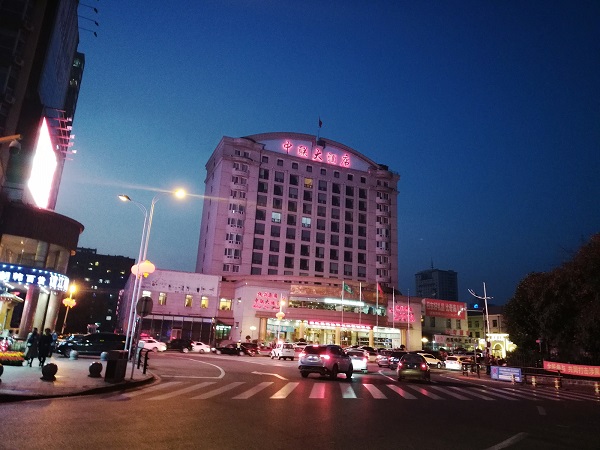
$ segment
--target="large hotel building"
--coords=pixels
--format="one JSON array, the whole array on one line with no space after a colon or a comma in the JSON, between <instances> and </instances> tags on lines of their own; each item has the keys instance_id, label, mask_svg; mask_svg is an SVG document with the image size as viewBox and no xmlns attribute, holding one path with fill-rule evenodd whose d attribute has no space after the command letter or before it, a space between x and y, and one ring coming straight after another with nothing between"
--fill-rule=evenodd
<instances>
[{"instance_id":1,"label":"large hotel building","mask_svg":"<svg viewBox=\"0 0 600 450\"><path fill-rule=\"evenodd\" d=\"M304 339L310 342L421 348L421 304L400 295L398 290L397 191L398 174L364 156L355 150L335 141L299 133L276 132L237 138L223 137L206 164L205 194L195 274L160 270L142 280L143 294L156 300L152 313L143 320L142 330L161 339L180 337L209 341L249 339L270 342L279 339L293 341Z\"/></svg>"}]
</instances>

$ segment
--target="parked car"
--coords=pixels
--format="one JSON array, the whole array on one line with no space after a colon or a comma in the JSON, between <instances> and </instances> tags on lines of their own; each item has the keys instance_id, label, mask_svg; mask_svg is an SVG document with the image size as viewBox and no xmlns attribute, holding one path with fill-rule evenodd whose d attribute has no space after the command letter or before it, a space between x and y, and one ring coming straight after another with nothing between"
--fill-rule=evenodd
<instances>
[{"instance_id":1,"label":"parked car","mask_svg":"<svg viewBox=\"0 0 600 450\"><path fill-rule=\"evenodd\" d=\"M425 357L417 353L408 353L402 356L397 366L397 373L398 381L402 381L409 378L430 382L431 370Z\"/></svg>"},{"instance_id":2,"label":"parked car","mask_svg":"<svg viewBox=\"0 0 600 450\"><path fill-rule=\"evenodd\" d=\"M428 365L432 367L442 368L444 364L443 362L434 356L429 353L419 352L415 352L418 354L424 357L427 362Z\"/></svg>"},{"instance_id":3,"label":"parked car","mask_svg":"<svg viewBox=\"0 0 600 450\"><path fill-rule=\"evenodd\" d=\"M398 363L402 356L403 356L408 353L405 351L392 351L388 358L388 367L393 370L396 370L397 366Z\"/></svg>"},{"instance_id":4,"label":"parked car","mask_svg":"<svg viewBox=\"0 0 600 450\"><path fill-rule=\"evenodd\" d=\"M392 350L380 350L376 358L376 362L379 367L389 367L389 358L392 353Z\"/></svg>"},{"instance_id":5,"label":"parked car","mask_svg":"<svg viewBox=\"0 0 600 450\"><path fill-rule=\"evenodd\" d=\"M138 343L138 348L143 348L155 352L163 352L167 350L167 344L163 342L157 340L153 338L143 338Z\"/></svg>"},{"instance_id":6,"label":"parked car","mask_svg":"<svg viewBox=\"0 0 600 450\"><path fill-rule=\"evenodd\" d=\"M294 345L290 343L277 343L275 347L271 351L270 357L272 359L276 358L280 360L283 359L289 359L293 361L296 355Z\"/></svg>"},{"instance_id":7,"label":"parked car","mask_svg":"<svg viewBox=\"0 0 600 450\"><path fill-rule=\"evenodd\" d=\"M377 350L372 347L368 346L362 346L358 348L368 352L368 357L370 362L375 362L378 354Z\"/></svg>"},{"instance_id":8,"label":"parked car","mask_svg":"<svg viewBox=\"0 0 600 450\"><path fill-rule=\"evenodd\" d=\"M191 351L201 353L210 353L211 351L211 346L200 341L191 341Z\"/></svg>"},{"instance_id":9,"label":"parked car","mask_svg":"<svg viewBox=\"0 0 600 450\"><path fill-rule=\"evenodd\" d=\"M445 368L451 370L462 370L462 363L471 363L472 359L467 356L453 355L447 357L445 361Z\"/></svg>"},{"instance_id":10,"label":"parked car","mask_svg":"<svg viewBox=\"0 0 600 450\"><path fill-rule=\"evenodd\" d=\"M351 357L338 345L308 345L300 354L298 366L302 377L305 378L311 373L317 373L323 376L327 375L332 379L336 379L339 372L345 373L347 380L351 379L353 372L353 367Z\"/></svg>"},{"instance_id":11,"label":"parked car","mask_svg":"<svg viewBox=\"0 0 600 450\"><path fill-rule=\"evenodd\" d=\"M238 349L238 343L230 343L223 346L219 346L215 348L215 353L218 354L239 355L241 353L250 356L254 356L258 354L258 348L256 344L246 343L240 343Z\"/></svg>"},{"instance_id":12,"label":"parked car","mask_svg":"<svg viewBox=\"0 0 600 450\"><path fill-rule=\"evenodd\" d=\"M67 339L57 346L56 352L68 358L72 349L83 355L100 355L101 353L113 350L124 350L126 338L126 336L122 334L118 334L103 332L83 335L80 339Z\"/></svg>"},{"instance_id":13,"label":"parked car","mask_svg":"<svg viewBox=\"0 0 600 450\"><path fill-rule=\"evenodd\" d=\"M167 349L170 350L177 350L186 353L192 350L192 343L193 341L189 339L174 339L168 342L167 343Z\"/></svg>"},{"instance_id":14,"label":"parked car","mask_svg":"<svg viewBox=\"0 0 600 450\"><path fill-rule=\"evenodd\" d=\"M360 371L364 373L368 373L368 352L358 349L346 349L346 352L350 358L352 362L353 369L356 373L356 371Z\"/></svg>"}]
</instances>

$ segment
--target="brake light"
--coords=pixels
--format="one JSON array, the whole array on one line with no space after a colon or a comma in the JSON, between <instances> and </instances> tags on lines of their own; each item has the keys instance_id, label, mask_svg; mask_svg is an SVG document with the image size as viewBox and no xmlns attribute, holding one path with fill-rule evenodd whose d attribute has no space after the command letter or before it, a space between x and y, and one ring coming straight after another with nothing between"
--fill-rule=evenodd
<instances>
[{"instance_id":1,"label":"brake light","mask_svg":"<svg viewBox=\"0 0 600 450\"><path fill-rule=\"evenodd\" d=\"M421 366L421 370L425 370L426 371L428 367L427 363L422 363Z\"/></svg>"},{"instance_id":2,"label":"brake light","mask_svg":"<svg viewBox=\"0 0 600 450\"><path fill-rule=\"evenodd\" d=\"M403 367L403 363L399 362L398 362L397 366L399 369Z\"/></svg>"},{"instance_id":3,"label":"brake light","mask_svg":"<svg viewBox=\"0 0 600 450\"><path fill-rule=\"evenodd\" d=\"M330 359L330 355L326 354L322 354L321 356L320 354L320 357L326 360L329 360Z\"/></svg>"},{"instance_id":4,"label":"brake light","mask_svg":"<svg viewBox=\"0 0 600 450\"><path fill-rule=\"evenodd\" d=\"M368 358L364 357L363 360L363 362L367 363L368 362Z\"/></svg>"},{"instance_id":5,"label":"brake light","mask_svg":"<svg viewBox=\"0 0 600 450\"><path fill-rule=\"evenodd\" d=\"M305 357L306 355L306 354L303 350L300 354L300 357Z\"/></svg>"}]
</instances>

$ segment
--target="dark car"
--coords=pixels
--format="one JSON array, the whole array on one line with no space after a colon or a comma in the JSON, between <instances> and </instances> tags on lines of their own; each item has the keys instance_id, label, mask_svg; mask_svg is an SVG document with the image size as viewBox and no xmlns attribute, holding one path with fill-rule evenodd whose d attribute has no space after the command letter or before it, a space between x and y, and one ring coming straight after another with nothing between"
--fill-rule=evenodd
<instances>
[{"instance_id":1,"label":"dark car","mask_svg":"<svg viewBox=\"0 0 600 450\"><path fill-rule=\"evenodd\" d=\"M224 346L219 346L215 348L215 353L220 354L239 355L241 350L241 353L250 356L254 356L258 354L258 347L256 344L248 343L240 343L238 348L238 343L231 343Z\"/></svg>"},{"instance_id":2,"label":"dark car","mask_svg":"<svg viewBox=\"0 0 600 450\"><path fill-rule=\"evenodd\" d=\"M118 334L103 332L98 333L92 333L84 335L79 339L67 340L58 345L56 351L65 357L69 357L71 350L76 350L79 354L86 355L100 355L101 353L113 350L124 350L126 338L126 336L122 334Z\"/></svg>"},{"instance_id":3,"label":"dark car","mask_svg":"<svg viewBox=\"0 0 600 450\"><path fill-rule=\"evenodd\" d=\"M180 351L184 353L186 353L192 350L192 342L194 342L190 339L174 339L168 342L167 343L167 350L175 350Z\"/></svg>"},{"instance_id":4,"label":"dark car","mask_svg":"<svg viewBox=\"0 0 600 450\"><path fill-rule=\"evenodd\" d=\"M352 360L348 354L338 345L307 345L300 354L298 367L303 378L307 378L310 373L317 373L323 376L327 375L332 379L336 379L339 373L345 373L347 381L351 379L353 374L353 367Z\"/></svg>"},{"instance_id":5,"label":"dark car","mask_svg":"<svg viewBox=\"0 0 600 450\"><path fill-rule=\"evenodd\" d=\"M388 357L388 367L393 370L396 370L399 360L408 352L404 351L392 351L390 355Z\"/></svg>"},{"instance_id":6,"label":"dark car","mask_svg":"<svg viewBox=\"0 0 600 450\"><path fill-rule=\"evenodd\" d=\"M431 371L428 362L422 355L415 353L406 353L400 360L397 365L397 373L398 381L402 381L405 379L415 379L430 382Z\"/></svg>"}]
</instances>

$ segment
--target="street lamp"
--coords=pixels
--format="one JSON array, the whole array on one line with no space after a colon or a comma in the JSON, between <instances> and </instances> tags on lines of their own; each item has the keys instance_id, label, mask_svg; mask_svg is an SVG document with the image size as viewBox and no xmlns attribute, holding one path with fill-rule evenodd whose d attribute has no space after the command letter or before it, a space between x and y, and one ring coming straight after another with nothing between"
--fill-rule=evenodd
<instances>
[{"instance_id":1,"label":"street lamp","mask_svg":"<svg viewBox=\"0 0 600 450\"><path fill-rule=\"evenodd\" d=\"M161 196L167 194L174 194L177 198L181 198L185 197L186 193L183 189L179 189L174 192L161 192L154 196L151 202L151 206L149 211L143 204L130 198L128 195L122 194L118 196L121 201L134 203L140 209L144 215L144 222L140 247L137 263L138 268L146 259L151 228L155 205ZM136 276L132 293L128 322L125 347L131 353L131 349L133 337L132 330L135 314L135 308L141 286L141 276Z\"/></svg>"},{"instance_id":2,"label":"street lamp","mask_svg":"<svg viewBox=\"0 0 600 450\"><path fill-rule=\"evenodd\" d=\"M72 298L73 294L76 290L76 288L75 284L71 284L69 288L69 297L63 299L63 303L66 307L66 310L63 323L61 334L64 334L66 326L66 322L68 314L70 308L75 307L76 303L75 299Z\"/></svg>"},{"instance_id":3,"label":"street lamp","mask_svg":"<svg viewBox=\"0 0 600 450\"><path fill-rule=\"evenodd\" d=\"M486 353L488 357L491 352L490 345L491 347L490 336L489 317L487 300L494 297L488 297L486 291L486 285L483 281L483 290L484 294L483 297L476 295L472 289L468 289L469 293L476 298L484 300L485 311L486 335Z\"/></svg>"},{"instance_id":4,"label":"street lamp","mask_svg":"<svg viewBox=\"0 0 600 450\"><path fill-rule=\"evenodd\" d=\"M282 309L285 304L285 300L282 298L280 301L280 306L279 310L276 314L276 316L279 322L278 325L278 330L276 342L279 342L280 336L281 326L281 322L285 316L285 314L282 310Z\"/></svg>"},{"instance_id":5,"label":"street lamp","mask_svg":"<svg viewBox=\"0 0 600 450\"><path fill-rule=\"evenodd\" d=\"M250 326L251 336L251 340L253 340L254 331L257 329L256 326Z\"/></svg>"}]
</instances>

